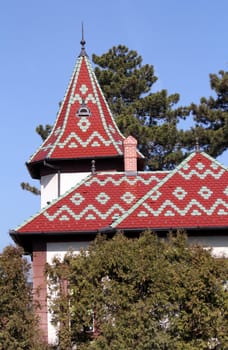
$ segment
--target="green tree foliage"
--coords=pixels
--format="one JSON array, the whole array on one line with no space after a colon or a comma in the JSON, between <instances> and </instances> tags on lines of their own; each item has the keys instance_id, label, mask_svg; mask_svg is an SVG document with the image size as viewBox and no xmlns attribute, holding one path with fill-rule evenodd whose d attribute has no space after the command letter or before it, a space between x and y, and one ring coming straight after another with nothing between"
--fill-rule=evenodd
<instances>
[{"instance_id":1,"label":"green tree foliage","mask_svg":"<svg viewBox=\"0 0 228 350\"><path fill-rule=\"evenodd\" d=\"M179 101L179 94L168 95L167 89L156 92L152 92L153 85L158 80L155 75L153 66L148 64L142 65L142 58L136 51L130 50L125 46L121 45L111 48L108 52L100 56L92 55L93 61L96 65L95 72L99 82L120 129L127 136L130 134L137 139L139 148L148 160L147 165L152 169L172 169L183 159L184 155L179 146L181 142L182 133L178 129L178 121L187 114L187 109L180 107L173 108Z\"/></svg>"},{"instance_id":2,"label":"green tree foliage","mask_svg":"<svg viewBox=\"0 0 228 350\"><path fill-rule=\"evenodd\" d=\"M0 350L27 350L31 349L36 350L44 349L39 337L38 326L37 320L34 311L34 307L32 301L32 292L31 287L28 283L28 277L30 266L26 259L22 258L23 251L19 248L8 245L0 255Z\"/></svg>"},{"instance_id":3,"label":"green tree foliage","mask_svg":"<svg viewBox=\"0 0 228 350\"><path fill-rule=\"evenodd\" d=\"M192 141L194 135L198 137L201 148L214 157L221 155L228 147L228 72L221 70L218 75L216 74L210 74L210 86L214 93L214 97L212 96L208 98L202 97L199 106L193 103L190 107L190 111L193 115L196 126L189 131L186 135L187 137L185 142L188 149L192 149L193 146Z\"/></svg>"},{"instance_id":4,"label":"green tree foliage","mask_svg":"<svg viewBox=\"0 0 228 350\"><path fill-rule=\"evenodd\" d=\"M40 125L36 127L36 131L39 136L41 137L42 141L43 141L47 138L51 131L52 127L51 125L47 124L44 126L40 124ZM32 193L36 195L40 195L41 194L40 190L36 187L31 185L27 182L23 182L20 184L22 189Z\"/></svg>"},{"instance_id":5,"label":"green tree foliage","mask_svg":"<svg viewBox=\"0 0 228 350\"><path fill-rule=\"evenodd\" d=\"M36 127L36 131L39 136L40 136L43 141L47 138L51 131L52 127L51 125L47 124L44 126L40 124L40 125Z\"/></svg>"},{"instance_id":6,"label":"green tree foliage","mask_svg":"<svg viewBox=\"0 0 228 350\"><path fill-rule=\"evenodd\" d=\"M199 105L192 103L191 106L183 107L177 106L180 97L178 93L168 95L167 90L153 91L154 85L158 79L155 75L153 66L148 64L143 65L143 59L135 50L129 50L124 44L113 47L105 53L100 56L93 54L92 58L95 65L95 73L112 112L120 129L125 136L132 135L138 140L138 148L146 156L148 168L152 170L166 170L172 169L177 165L191 152L195 149L197 138L201 148L213 157L217 157L228 149L228 72L220 71L218 75L210 73L210 84L217 97L202 98ZM187 118L193 115L195 124L189 130L180 130L179 125L180 120ZM44 141L51 131L51 126L47 124L46 126L40 125L35 129ZM36 188L22 182L21 187L35 194L39 194Z\"/></svg>"},{"instance_id":7,"label":"green tree foliage","mask_svg":"<svg viewBox=\"0 0 228 350\"><path fill-rule=\"evenodd\" d=\"M227 349L228 339L228 293L227 289L228 271L227 262L214 259L210 252L198 246L188 246L184 233L179 233L175 236L170 236L168 240L158 239L156 235L146 232L136 239L130 239L119 233L112 239L107 239L100 237L91 244L87 252L83 251L76 256L71 253L67 254L62 262L55 258L52 266L47 265L47 272L50 283L50 287L54 293L52 301L53 320L54 324L59 325L60 347L64 349L72 349L73 344L77 344L77 349L106 350L123 350L127 349L146 350L192 350Z\"/></svg>"},{"instance_id":8,"label":"green tree foliage","mask_svg":"<svg viewBox=\"0 0 228 350\"><path fill-rule=\"evenodd\" d=\"M24 190L26 190L36 195L40 195L41 193L41 191L37 188L34 186L32 186L28 183L22 182L21 184L21 188Z\"/></svg>"}]
</instances>

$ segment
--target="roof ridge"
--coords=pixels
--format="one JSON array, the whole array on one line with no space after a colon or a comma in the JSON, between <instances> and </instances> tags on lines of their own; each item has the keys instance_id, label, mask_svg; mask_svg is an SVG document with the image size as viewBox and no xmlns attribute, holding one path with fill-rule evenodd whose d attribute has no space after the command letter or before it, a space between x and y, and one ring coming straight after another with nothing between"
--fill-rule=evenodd
<instances>
[{"instance_id":1,"label":"roof ridge","mask_svg":"<svg viewBox=\"0 0 228 350\"><path fill-rule=\"evenodd\" d=\"M94 159L104 157L109 158L109 166L112 167L110 161L114 160L120 169L123 165L124 151L123 141L125 137L120 131L96 76L91 63L87 55L83 55L78 57L69 83L62 102L49 135L42 143L36 152L32 155L27 163L28 168L32 177L39 179L41 176L42 162L45 158L54 161L68 160L68 162L78 159ZM145 158L137 148L137 158Z\"/></svg>"},{"instance_id":2,"label":"roof ridge","mask_svg":"<svg viewBox=\"0 0 228 350\"><path fill-rule=\"evenodd\" d=\"M171 172L166 176L156 185L142 197L127 211L120 217L111 224L110 226L114 228L130 215L136 209L155 191L161 186L171 177L173 173Z\"/></svg>"},{"instance_id":3,"label":"roof ridge","mask_svg":"<svg viewBox=\"0 0 228 350\"><path fill-rule=\"evenodd\" d=\"M227 168L226 168L213 158L204 152L197 152L195 151L192 153L184 160L172 171L163 179L149 191L141 198L127 211L120 217L111 224L111 228L115 228L122 222L131 214L144 202L155 192L166 183L168 182L170 178L171 178L185 166L192 158L198 154L200 154L211 161L211 162L215 163L222 168L227 171Z\"/></svg>"},{"instance_id":4,"label":"roof ridge","mask_svg":"<svg viewBox=\"0 0 228 350\"><path fill-rule=\"evenodd\" d=\"M111 111L106 100L102 91L99 84L95 74L93 70L89 60L87 59L85 60L88 70L91 80L93 91L96 99L99 101L99 96L97 96L97 89L101 95L112 120L117 129L117 131L120 135L121 137L125 138L125 137L120 131L114 119ZM119 154L122 154L122 152L120 148L117 144L113 138L109 129L108 128L106 120L104 117L103 110L99 103L98 107L100 111L103 124L104 127L109 137L112 141L116 149ZM96 83L96 87L94 86L93 81L94 79Z\"/></svg>"},{"instance_id":5,"label":"roof ridge","mask_svg":"<svg viewBox=\"0 0 228 350\"><path fill-rule=\"evenodd\" d=\"M48 141L52 136L52 132L55 128L57 124L63 108L64 107L64 103L66 100L68 92L72 83L77 70L78 70L79 73L78 65L82 63L82 58L80 55L76 60L73 71L70 78L69 82L66 88L65 93L56 117L51 131L47 137L41 144L38 148L30 157L27 163L28 163L41 151L43 147ZM51 150L48 154L48 158L51 152L54 148L53 146Z\"/></svg>"},{"instance_id":6,"label":"roof ridge","mask_svg":"<svg viewBox=\"0 0 228 350\"><path fill-rule=\"evenodd\" d=\"M211 156L205 152L199 152L202 154L207 158L213 162L213 163L217 164L217 165L225 170L228 170L228 167L221 163L216 159Z\"/></svg>"},{"instance_id":7,"label":"roof ridge","mask_svg":"<svg viewBox=\"0 0 228 350\"><path fill-rule=\"evenodd\" d=\"M70 89L71 84L73 83L71 93L69 97L69 100L70 102L73 97L74 88L77 82L83 58L82 56L79 56L76 62L75 67L73 71L72 77L69 84L66 92L64 96L64 99L61 105L61 109L60 109L54 125L53 127L53 131L55 127L57 124L59 116L60 117L62 110L62 109L64 106L64 102L66 101L68 92ZM64 122L62 126L62 128L52 147L52 148L49 153L49 157L50 157L59 141L63 135L66 127L67 121L69 116L70 108L68 104L66 114L65 112Z\"/></svg>"}]
</instances>

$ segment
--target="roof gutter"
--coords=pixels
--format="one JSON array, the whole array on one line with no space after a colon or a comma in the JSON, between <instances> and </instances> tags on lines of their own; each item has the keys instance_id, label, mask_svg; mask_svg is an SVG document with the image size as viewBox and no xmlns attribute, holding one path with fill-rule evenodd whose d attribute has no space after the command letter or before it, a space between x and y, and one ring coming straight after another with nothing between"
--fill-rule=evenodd
<instances>
[{"instance_id":1,"label":"roof gutter","mask_svg":"<svg viewBox=\"0 0 228 350\"><path fill-rule=\"evenodd\" d=\"M179 230L192 231L215 231L213 230L226 231L228 234L228 227L226 226L210 226L206 227L202 226L193 226L191 227L163 227L155 228L151 227L139 228L116 228L116 231L121 231L121 230L125 232L138 232L149 231L160 232L175 231Z\"/></svg>"},{"instance_id":2,"label":"roof gutter","mask_svg":"<svg viewBox=\"0 0 228 350\"><path fill-rule=\"evenodd\" d=\"M11 237L12 237L14 241L18 239L18 241L20 241L22 237L40 236L42 237L47 236L73 236L82 234L83 235L96 235L100 233L102 234L115 233L118 231L116 229L111 227L112 226L108 226L103 228L91 231L92 230L86 231L69 231L61 232L57 231L47 232L43 231L35 232L19 232L15 230L10 230L9 233Z\"/></svg>"}]
</instances>

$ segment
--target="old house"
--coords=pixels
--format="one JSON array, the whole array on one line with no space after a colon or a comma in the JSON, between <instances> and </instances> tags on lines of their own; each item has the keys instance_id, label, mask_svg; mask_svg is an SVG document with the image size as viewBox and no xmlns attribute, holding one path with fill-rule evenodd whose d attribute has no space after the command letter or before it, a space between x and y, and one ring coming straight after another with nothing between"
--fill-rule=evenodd
<instances>
[{"instance_id":1,"label":"old house","mask_svg":"<svg viewBox=\"0 0 228 350\"><path fill-rule=\"evenodd\" d=\"M55 332L51 324L47 306L47 283L43 272L45 263L50 262L56 254L63 255L70 247L77 251L82 247L86 248L99 232L112 234L120 230L130 234L137 234L148 228L160 234L166 234L170 229L185 228L190 240L195 240L206 246L212 247L215 255L228 254L228 170L208 155L197 151L193 153L172 171L144 171L144 157L137 149L137 141L132 137L125 138L118 129L95 75L85 49L85 41L81 40L81 52L78 58L65 95L52 130L48 137L28 161L27 166L31 177L40 181L41 191L41 211L10 233L14 240L32 255L33 267L33 285L40 288L39 298L42 307L39 313L41 327L48 342L54 342Z\"/></svg>"}]
</instances>

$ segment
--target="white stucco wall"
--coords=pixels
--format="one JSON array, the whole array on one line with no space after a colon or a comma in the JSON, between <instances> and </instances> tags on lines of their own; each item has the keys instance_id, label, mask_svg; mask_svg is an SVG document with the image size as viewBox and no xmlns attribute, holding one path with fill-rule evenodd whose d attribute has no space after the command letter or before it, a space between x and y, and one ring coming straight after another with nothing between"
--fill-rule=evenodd
<instances>
[{"instance_id":1,"label":"white stucco wall","mask_svg":"<svg viewBox=\"0 0 228 350\"><path fill-rule=\"evenodd\" d=\"M201 236L196 237L189 237L189 244L199 244L207 248L212 248L212 254L216 257L224 257L228 258L228 236L213 236L209 237ZM55 257L63 258L69 249L73 250L77 255L81 249L88 249L89 241L83 241L81 242L61 242L47 243L47 261L50 265ZM57 340L56 329L51 323L51 314L52 313L48 312L48 340L49 344L55 344Z\"/></svg>"},{"instance_id":2,"label":"white stucco wall","mask_svg":"<svg viewBox=\"0 0 228 350\"><path fill-rule=\"evenodd\" d=\"M78 254L80 251L80 249L87 249L89 245L90 242L86 241L81 241L83 242L48 242L47 245L47 263L51 264L53 260L53 258L57 256L58 257L61 259L63 258L66 253L70 250L73 250L75 254Z\"/></svg>"},{"instance_id":3,"label":"white stucco wall","mask_svg":"<svg viewBox=\"0 0 228 350\"><path fill-rule=\"evenodd\" d=\"M218 258L224 257L228 258L228 234L227 232L227 236L210 236L204 237L206 236L190 237L188 239L190 244L199 244L205 247L212 248L212 255Z\"/></svg>"},{"instance_id":4,"label":"white stucco wall","mask_svg":"<svg viewBox=\"0 0 228 350\"><path fill-rule=\"evenodd\" d=\"M52 174L50 175L42 176L41 179L41 208L45 207L48 203L57 198L58 194L58 174ZM60 195L64 194L67 191L78 183L84 178L90 174L89 172L86 172L82 173L64 173L60 174Z\"/></svg>"},{"instance_id":5,"label":"white stucco wall","mask_svg":"<svg viewBox=\"0 0 228 350\"><path fill-rule=\"evenodd\" d=\"M47 263L52 264L53 258L57 256L61 259L63 258L66 253L70 250L73 250L75 254L78 254L82 248L86 250L90 242L86 241L88 242L65 242L61 243L57 242L51 243L47 243ZM56 344L57 340L56 328L51 324L51 314L48 310L48 343L51 344Z\"/></svg>"}]
</instances>

